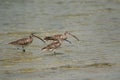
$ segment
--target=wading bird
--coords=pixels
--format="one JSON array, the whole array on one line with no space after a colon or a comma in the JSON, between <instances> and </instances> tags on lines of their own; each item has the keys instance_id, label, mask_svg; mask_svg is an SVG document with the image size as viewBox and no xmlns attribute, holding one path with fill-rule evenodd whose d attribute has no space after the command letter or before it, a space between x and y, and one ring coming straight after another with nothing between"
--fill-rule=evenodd
<instances>
[{"instance_id":1,"label":"wading bird","mask_svg":"<svg viewBox=\"0 0 120 80\"><path fill-rule=\"evenodd\" d=\"M54 51L54 55L56 53L55 50L61 46L62 40L59 39L52 42L52 43L46 46L41 49L43 51Z\"/></svg>"},{"instance_id":2,"label":"wading bird","mask_svg":"<svg viewBox=\"0 0 120 80\"><path fill-rule=\"evenodd\" d=\"M34 34L36 33L31 33L29 37L27 38L18 39L18 40L8 43L9 44L11 44L17 46L21 46L24 53L25 51L24 47L25 49L25 47L33 42L33 37L35 37L39 39L45 43L45 41L41 38L35 35Z\"/></svg>"},{"instance_id":3,"label":"wading bird","mask_svg":"<svg viewBox=\"0 0 120 80\"><path fill-rule=\"evenodd\" d=\"M65 32L63 33L65 34L60 34L49 36L47 36L43 39L47 41L50 40L54 41L59 39L64 40L70 43L72 42L66 39L68 39L68 35L72 36L73 37L77 40L79 41L79 39L74 35L67 31Z\"/></svg>"}]
</instances>

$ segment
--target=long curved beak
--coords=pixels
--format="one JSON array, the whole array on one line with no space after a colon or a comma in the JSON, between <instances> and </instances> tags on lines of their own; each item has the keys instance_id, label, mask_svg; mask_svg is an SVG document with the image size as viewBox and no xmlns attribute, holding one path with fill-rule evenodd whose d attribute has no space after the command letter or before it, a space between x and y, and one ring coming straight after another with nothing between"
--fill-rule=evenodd
<instances>
[{"instance_id":1,"label":"long curved beak","mask_svg":"<svg viewBox=\"0 0 120 80\"><path fill-rule=\"evenodd\" d=\"M45 41L41 38L33 34L32 33L33 36L39 39L43 42L45 43Z\"/></svg>"},{"instance_id":2,"label":"long curved beak","mask_svg":"<svg viewBox=\"0 0 120 80\"><path fill-rule=\"evenodd\" d=\"M71 44L72 44L72 42L66 39L65 40L65 41Z\"/></svg>"},{"instance_id":3,"label":"long curved beak","mask_svg":"<svg viewBox=\"0 0 120 80\"><path fill-rule=\"evenodd\" d=\"M70 33L68 34L70 35L76 39L78 41L80 41L79 38L78 38L74 35Z\"/></svg>"}]
</instances>

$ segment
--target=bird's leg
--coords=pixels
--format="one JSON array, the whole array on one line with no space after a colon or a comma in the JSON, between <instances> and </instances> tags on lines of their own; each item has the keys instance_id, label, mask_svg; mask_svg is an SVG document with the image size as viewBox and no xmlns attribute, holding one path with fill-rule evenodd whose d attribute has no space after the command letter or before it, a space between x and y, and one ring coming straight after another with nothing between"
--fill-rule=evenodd
<instances>
[{"instance_id":1,"label":"bird's leg","mask_svg":"<svg viewBox=\"0 0 120 80\"><path fill-rule=\"evenodd\" d=\"M55 55L56 53L54 49L52 55Z\"/></svg>"},{"instance_id":2,"label":"bird's leg","mask_svg":"<svg viewBox=\"0 0 120 80\"><path fill-rule=\"evenodd\" d=\"M25 52L25 49L23 49L23 52Z\"/></svg>"},{"instance_id":3,"label":"bird's leg","mask_svg":"<svg viewBox=\"0 0 120 80\"><path fill-rule=\"evenodd\" d=\"M23 52L25 52L24 46L22 46Z\"/></svg>"},{"instance_id":4,"label":"bird's leg","mask_svg":"<svg viewBox=\"0 0 120 80\"><path fill-rule=\"evenodd\" d=\"M55 54L56 54L55 50L54 53Z\"/></svg>"},{"instance_id":5,"label":"bird's leg","mask_svg":"<svg viewBox=\"0 0 120 80\"><path fill-rule=\"evenodd\" d=\"M21 48L16 48L19 49Z\"/></svg>"}]
</instances>

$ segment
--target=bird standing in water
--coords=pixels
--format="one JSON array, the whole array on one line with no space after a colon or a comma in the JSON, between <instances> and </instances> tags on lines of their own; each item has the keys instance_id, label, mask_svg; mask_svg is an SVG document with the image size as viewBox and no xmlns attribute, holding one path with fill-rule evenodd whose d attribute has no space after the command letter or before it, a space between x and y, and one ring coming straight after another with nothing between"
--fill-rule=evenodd
<instances>
[{"instance_id":1,"label":"bird standing in water","mask_svg":"<svg viewBox=\"0 0 120 80\"><path fill-rule=\"evenodd\" d=\"M41 38L35 35L34 34L36 33L31 33L29 37L27 38L18 39L18 40L8 43L9 44L11 44L17 46L21 46L23 50L23 52L25 52L25 48L24 50L25 46L26 46L32 43L33 41L33 37L35 37L39 39L45 43L45 41Z\"/></svg>"},{"instance_id":2,"label":"bird standing in water","mask_svg":"<svg viewBox=\"0 0 120 80\"><path fill-rule=\"evenodd\" d=\"M65 34L60 34L49 36L47 36L43 39L47 41L50 40L54 41L59 39L64 40L70 43L72 42L66 39L68 39L68 35L72 36L73 37L77 40L79 41L79 39L74 35L67 31L65 32L63 33Z\"/></svg>"},{"instance_id":3,"label":"bird standing in water","mask_svg":"<svg viewBox=\"0 0 120 80\"><path fill-rule=\"evenodd\" d=\"M55 51L53 50L55 50L61 46L61 42L63 41L59 39L54 41L53 42L45 47L44 47L40 50L47 51L54 51L54 55L55 53Z\"/></svg>"}]
</instances>

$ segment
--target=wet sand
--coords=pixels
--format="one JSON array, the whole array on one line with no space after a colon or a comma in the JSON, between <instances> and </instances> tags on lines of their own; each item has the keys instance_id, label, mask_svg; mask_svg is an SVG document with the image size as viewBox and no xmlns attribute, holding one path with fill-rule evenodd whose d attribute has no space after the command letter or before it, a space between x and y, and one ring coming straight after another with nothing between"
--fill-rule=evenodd
<instances>
[{"instance_id":1,"label":"wet sand","mask_svg":"<svg viewBox=\"0 0 120 80\"><path fill-rule=\"evenodd\" d=\"M120 80L120 23L120 0L51 0L53 1L47 0L0 0L0 46L0 80ZM27 47L25 53L20 50L16 49L16 47L8 44L9 42L25 37L29 36L30 33L34 32L38 33L36 34L44 39L45 36L63 33L66 31L68 31L80 38L80 41L77 41L73 38L69 36L68 40L69 39L73 44L66 43L68 42L63 42L62 46L56 50L57 54L53 55L52 56L52 52L42 52L41 49L43 47L48 43L45 44L39 40L34 38L33 43Z\"/></svg>"}]
</instances>

